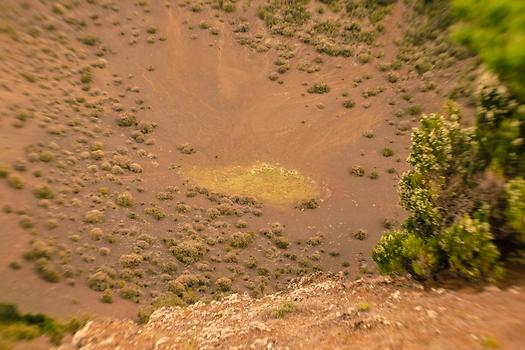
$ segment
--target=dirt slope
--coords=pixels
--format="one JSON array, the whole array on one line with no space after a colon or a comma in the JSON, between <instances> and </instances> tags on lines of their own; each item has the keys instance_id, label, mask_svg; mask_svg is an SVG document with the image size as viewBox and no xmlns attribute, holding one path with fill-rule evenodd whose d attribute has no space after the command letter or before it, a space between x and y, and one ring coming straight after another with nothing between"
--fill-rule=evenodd
<instances>
[{"instance_id":1,"label":"dirt slope","mask_svg":"<svg viewBox=\"0 0 525 350\"><path fill-rule=\"evenodd\" d=\"M500 348L505 349L522 349L525 345L522 332L525 326L525 295L521 284L502 290L495 286L487 287L480 292L438 289L425 291L421 285L406 279L370 278L355 281L317 276L310 276L292 284L288 290L255 300L246 295L233 294L220 301L215 301L208 304L199 303L185 308L164 308L156 311L146 325L140 326L130 321L114 320L98 320L91 322L75 335L71 345L64 345L60 349L284 349L470 349Z\"/></svg>"},{"instance_id":2,"label":"dirt slope","mask_svg":"<svg viewBox=\"0 0 525 350\"><path fill-rule=\"evenodd\" d=\"M0 300L18 303L23 311L42 311L61 318L80 313L134 318L140 306L190 304L199 299L213 300L233 291L258 296L284 289L290 280L319 270L356 277L375 273L369 254L385 226L395 227L405 215L398 205L396 187L400 174L405 170L410 128L417 125L420 112L438 112L456 87L457 80L471 82L476 76L474 60L450 53L443 32L432 43L441 54L430 57L425 47L404 52L405 33L413 10L404 0L378 10L378 17L363 5L353 12L339 7L338 12L314 0L303 8L311 18L291 36L274 32L259 18L258 11L267 1L238 1L236 11L227 11L208 1L8 0L0 2L0 275ZM263 161L299 171L321 187L316 210L298 210L294 204L279 206L259 200L255 194L217 193L194 183L187 170L251 164ZM466 115L472 110L465 99L457 99ZM325 93L315 93L316 85L329 87ZM345 48L343 56L329 50Z\"/></svg>"}]
</instances>

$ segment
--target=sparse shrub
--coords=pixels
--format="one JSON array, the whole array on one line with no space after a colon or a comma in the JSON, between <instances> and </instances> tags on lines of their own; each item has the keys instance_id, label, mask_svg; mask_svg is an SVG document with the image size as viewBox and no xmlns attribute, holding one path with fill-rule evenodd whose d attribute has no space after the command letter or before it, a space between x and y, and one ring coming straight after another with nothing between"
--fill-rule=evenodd
<instances>
[{"instance_id":1,"label":"sparse shrub","mask_svg":"<svg viewBox=\"0 0 525 350\"><path fill-rule=\"evenodd\" d=\"M310 199L302 200L298 202L295 206L298 209L303 210L310 209L310 210L318 208L320 205L319 200L316 198L312 198Z\"/></svg>"},{"instance_id":2,"label":"sparse shrub","mask_svg":"<svg viewBox=\"0 0 525 350\"><path fill-rule=\"evenodd\" d=\"M227 292L231 290L232 286L232 280L226 277L220 277L222 278L217 279L215 283L217 289L223 292Z\"/></svg>"},{"instance_id":3,"label":"sparse shrub","mask_svg":"<svg viewBox=\"0 0 525 350\"><path fill-rule=\"evenodd\" d=\"M247 222L241 219L240 219L235 222L235 227L240 229L241 228L246 228L248 226Z\"/></svg>"},{"instance_id":4,"label":"sparse shrub","mask_svg":"<svg viewBox=\"0 0 525 350\"><path fill-rule=\"evenodd\" d=\"M369 303L365 302L362 302L358 304L357 309L361 312L365 312L369 310L370 308L370 307Z\"/></svg>"},{"instance_id":5,"label":"sparse shrub","mask_svg":"<svg viewBox=\"0 0 525 350\"><path fill-rule=\"evenodd\" d=\"M354 238L358 240L365 240L367 238L368 234L368 232L367 231L363 229L359 229L353 233Z\"/></svg>"},{"instance_id":6,"label":"sparse shrub","mask_svg":"<svg viewBox=\"0 0 525 350\"><path fill-rule=\"evenodd\" d=\"M421 107L417 105L413 105L408 108L408 113L413 116L419 115L423 112L422 111Z\"/></svg>"},{"instance_id":7,"label":"sparse shrub","mask_svg":"<svg viewBox=\"0 0 525 350\"><path fill-rule=\"evenodd\" d=\"M119 294L123 299L131 300L137 302L138 302L140 297L142 293L141 292L137 287L127 285L120 289Z\"/></svg>"},{"instance_id":8,"label":"sparse shrub","mask_svg":"<svg viewBox=\"0 0 525 350\"><path fill-rule=\"evenodd\" d=\"M353 108L355 106L355 102L351 100L347 100L342 103L342 105L343 107L349 109Z\"/></svg>"},{"instance_id":9,"label":"sparse shrub","mask_svg":"<svg viewBox=\"0 0 525 350\"><path fill-rule=\"evenodd\" d=\"M81 42L86 45L91 46L92 46L96 45L99 41L100 40L96 37L92 35L87 35L82 38L81 37Z\"/></svg>"},{"instance_id":10,"label":"sparse shrub","mask_svg":"<svg viewBox=\"0 0 525 350\"><path fill-rule=\"evenodd\" d=\"M131 193L129 192L120 192L122 193L118 193L115 199L115 203L120 206L124 207L128 207L128 208L133 206L133 197Z\"/></svg>"},{"instance_id":11,"label":"sparse shrub","mask_svg":"<svg viewBox=\"0 0 525 350\"><path fill-rule=\"evenodd\" d=\"M177 145L177 149L180 153L188 155L195 153L196 151L189 143L185 143L178 146Z\"/></svg>"},{"instance_id":12,"label":"sparse shrub","mask_svg":"<svg viewBox=\"0 0 525 350\"><path fill-rule=\"evenodd\" d=\"M129 127L136 124L136 117L133 115L125 113L124 113L120 115L116 121L117 125L123 127Z\"/></svg>"},{"instance_id":13,"label":"sparse shrub","mask_svg":"<svg viewBox=\"0 0 525 350\"><path fill-rule=\"evenodd\" d=\"M101 301L104 303L110 304L113 303L113 296L111 292L107 290L102 294L101 299Z\"/></svg>"},{"instance_id":14,"label":"sparse shrub","mask_svg":"<svg viewBox=\"0 0 525 350\"><path fill-rule=\"evenodd\" d=\"M366 171L362 168L364 167L358 166L356 165L351 168L349 172L350 172L350 174L360 177L364 176L365 172Z\"/></svg>"},{"instance_id":15,"label":"sparse shrub","mask_svg":"<svg viewBox=\"0 0 525 350\"><path fill-rule=\"evenodd\" d=\"M19 223L20 227L27 229L33 228L35 224L33 220L30 216L26 215L22 215L20 218Z\"/></svg>"},{"instance_id":16,"label":"sparse shrub","mask_svg":"<svg viewBox=\"0 0 525 350\"><path fill-rule=\"evenodd\" d=\"M98 251L101 256L107 256L109 255L111 251L110 248L106 247L100 247Z\"/></svg>"},{"instance_id":17,"label":"sparse shrub","mask_svg":"<svg viewBox=\"0 0 525 350\"><path fill-rule=\"evenodd\" d=\"M7 265L13 270L20 270L22 267L22 265L17 261L12 261Z\"/></svg>"},{"instance_id":18,"label":"sparse shrub","mask_svg":"<svg viewBox=\"0 0 525 350\"><path fill-rule=\"evenodd\" d=\"M390 230L397 226L398 224L398 223L396 219L392 217L388 217L383 220L382 225L385 229Z\"/></svg>"},{"instance_id":19,"label":"sparse shrub","mask_svg":"<svg viewBox=\"0 0 525 350\"><path fill-rule=\"evenodd\" d=\"M252 232L236 232L231 235L230 240L230 244L232 247L239 248L245 248L249 246L249 245L253 240L255 236L256 235Z\"/></svg>"},{"instance_id":20,"label":"sparse shrub","mask_svg":"<svg viewBox=\"0 0 525 350\"><path fill-rule=\"evenodd\" d=\"M298 309L297 308L296 304L291 301L289 301L279 306L274 312L275 317L278 318L283 318L289 314L294 312Z\"/></svg>"},{"instance_id":21,"label":"sparse shrub","mask_svg":"<svg viewBox=\"0 0 525 350\"><path fill-rule=\"evenodd\" d=\"M363 134L364 137L370 139L374 137L375 136L373 131L371 130L366 130L368 131L364 131Z\"/></svg>"},{"instance_id":22,"label":"sparse shrub","mask_svg":"<svg viewBox=\"0 0 525 350\"><path fill-rule=\"evenodd\" d=\"M0 163L0 178L7 178L7 177L9 173L9 168L6 164L2 163Z\"/></svg>"},{"instance_id":23,"label":"sparse shrub","mask_svg":"<svg viewBox=\"0 0 525 350\"><path fill-rule=\"evenodd\" d=\"M84 218L84 222L92 224L95 224L101 222L103 217L103 213L101 211L94 209L95 210L91 210L85 213Z\"/></svg>"},{"instance_id":24,"label":"sparse shrub","mask_svg":"<svg viewBox=\"0 0 525 350\"><path fill-rule=\"evenodd\" d=\"M142 262L144 260L143 256L133 253L131 254L127 254L121 255L119 259L119 263L124 267L127 268L135 268L139 266Z\"/></svg>"},{"instance_id":25,"label":"sparse shrub","mask_svg":"<svg viewBox=\"0 0 525 350\"><path fill-rule=\"evenodd\" d=\"M381 153L385 157L392 157L394 155L394 151L392 149L388 148L384 148Z\"/></svg>"},{"instance_id":26,"label":"sparse shrub","mask_svg":"<svg viewBox=\"0 0 525 350\"><path fill-rule=\"evenodd\" d=\"M61 277L59 272L55 267L48 259L44 258L40 258L35 262L36 269L38 273L41 277L44 280L51 283L55 283L59 282Z\"/></svg>"},{"instance_id":27,"label":"sparse shrub","mask_svg":"<svg viewBox=\"0 0 525 350\"><path fill-rule=\"evenodd\" d=\"M92 151L90 154L91 159L96 160L101 160L104 156L104 151L102 150L94 150L96 151Z\"/></svg>"},{"instance_id":28,"label":"sparse shrub","mask_svg":"<svg viewBox=\"0 0 525 350\"><path fill-rule=\"evenodd\" d=\"M48 163L54 160L55 158L55 156L53 152L49 151L43 151L39 153L39 160L43 162Z\"/></svg>"},{"instance_id":29,"label":"sparse shrub","mask_svg":"<svg viewBox=\"0 0 525 350\"><path fill-rule=\"evenodd\" d=\"M58 225L58 221L55 219L50 219L46 222L45 226L48 230L52 230L56 228Z\"/></svg>"},{"instance_id":30,"label":"sparse shrub","mask_svg":"<svg viewBox=\"0 0 525 350\"><path fill-rule=\"evenodd\" d=\"M357 57L358 61L362 64L368 63L371 59L371 55L367 53L360 53Z\"/></svg>"},{"instance_id":31,"label":"sparse shrub","mask_svg":"<svg viewBox=\"0 0 525 350\"><path fill-rule=\"evenodd\" d=\"M310 246L317 246L321 244L322 242L322 237L318 236L313 236L308 239L306 243Z\"/></svg>"},{"instance_id":32,"label":"sparse shrub","mask_svg":"<svg viewBox=\"0 0 525 350\"><path fill-rule=\"evenodd\" d=\"M87 282L88 286L91 290L97 291L104 291L109 288L113 285L114 281L106 272L102 271L98 271L88 276Z\"/></svg>"},{"instance_id":33,"label":"sparse shrub","mask_svg":"<svg viewBox=\"0 0 525 350\"><path fill-rule=\"evenodd\" d=\"M328 85L321 83L316 83L311 87L307 89L307 92L311 94L322 94L327 93L330 91L330 87Z\"/></svg>"},{"instance_id":34,"label":"sparse shrub","mask_svg":"<svg viewBox=\"0 0 525 350\"><path fill-rule=\"evenodd\" d=\"M275 81L279 79L279 74L277 72L273 72L268 75L268 79L272 81Z\"/></svg>"},{"instance_id":35,"label":"sparse shrub","mask_svg":"<svg viewBox=\"0 0 525 350\"><path fill-rule=\"evenodd\" d=\"M159 209L154 207L149 207L144 210L145 214L146 214L154 218L159 221L166 217L166 214Z\"/></svg>"},{"instance_id":36,"label":"sparse shrub","mask_svg":"<svg viewBox=\"0 0 525 350\"><path fill-rule=\"evenodd\" d=\"M289 247L290 243L290 241L285 237L281 236L274 238L274 242L277 247L281 249L286 249Z\"/></svg>"},{"instance_id":37,"label":"sparse shrub","mask_svg":"<svg viewBox=\"0 0 525 350\"><path fill-rule=\"evenodd\" d=\"M7 184L11 187L15 189L20 189L24 188L24 181L22 177L16 174L11 174L7 176Z\"/></svg>"},{"instance_id":38,"label":"sparse shrub","mask_svg":"<svg viewBox=\"0 0 525 350\"><path fill-rule=\"evenodd\" d=\"M185 240L171 247L170 250L175 257L181 262L188 265L198 261L204 254L206 250L202 242L195 240Z\"/></svg>"},{"instance_id":39,"label":"sparse shrub","mask_svg":"<svg viewBox=\"0 0 525 350\"><path fill-rule=\"evenodd\" d=\"M399 75L398 74L394 72L390 72L387 77L388 82L392 83L396 83L399 79Z\"/></svg>"},{"instance_id":40,"label":"sparse shrub","mask_svg":"<svg viewBox=\"0 0 525 350\"><path fill-rule=\"evenodd\" d=\"M373 170L369 175L368 177L371 179L378 179L379 177L379 173L375 170Z\"/></svg>"},{"instance_id":41,"label":"sparse shrub","mask_svg":"<svg viewBox=\"0 0 525 350\"><path fill-rule=\"evenodd\" d=\"M49 186L43 184L34 188L33 193L34 196L39 199L50 199L54 198L54 194L52 190Z\"/></svg>"}]
</instances>

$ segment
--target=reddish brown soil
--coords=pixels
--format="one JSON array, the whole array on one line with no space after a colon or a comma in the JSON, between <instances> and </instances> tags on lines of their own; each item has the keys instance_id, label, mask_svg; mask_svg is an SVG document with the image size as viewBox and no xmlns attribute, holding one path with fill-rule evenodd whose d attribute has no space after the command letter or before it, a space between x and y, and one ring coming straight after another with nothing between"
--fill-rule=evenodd
<instances>
[{"instance_id":1,"label":"reddish brown soil","mask_svg":"<svg viewBox=\"0 0 525 350\"><path fill-rule=\"evenodd\" d=\"M293 261L260 234L250 248L236 252L240 262L238 266L211 258L224 255L224 247L214 245L201 261L212 266L211 280L226 275L234 281L234 290L248 291L250 282L264 293L280 288L296 275L320 269L354 275L375 270L368 255L381 234L383 218L404 216L397 204L396 186L399 176L405 169L410 135L396 130L401 119L406 127L417 126L417 117L394 118L393 112L410 106L394 88L403 86L424 112L439 111L453 82L448 78L458 67L436 77L438 92L418 92L422 81L405 66L400 72L402 80L395 85L387 82L386 75L378 70L379 58L362 65L356 59L324 56L320 71L309 75L294 68L318 56L313 49L294 40L266 34L264 24L255 17L258 1L245 13L221 14L216 18L208 8L197 14L172 2L152 1L144 8L135 3L105 1L95 6L82 1L78 6L57 5L50 1L27 1L28 7L18 1L10 0L0 3L0 18L3 30L0 34L0 161L25 179L25 186L21 191L0 183L0 202L14 213L0 213L2 232L0 239L0 300L18 303L24 311L42 311L59 316L85 313L124 317L134 317L138 304L119 299L115 290L113 305L100 303L100 294L87 288L85 279L102 264L119 270L119 255L132 253L136 236L122 234L114 244L89 240L89 231L96 226L109 233L118 228L135 228L140 233L154 237L147 253L162 262L172 261L179 267L173 278L184 272L199 273L197 268L178 263L160 241L164 236L182 240L186 235L183 226L214 205L203 195L187 198L183 195L190 186L182 174L185 168L197 165L206 167L267 161L298 170L320 183L325 191L319 209L302 211L292 208L274 208L263 203L263 216L243 215L249 230L255 232L275 221L285 224L284 234L293 243L287 252L299 256ZM21 255L30 249L30 239L64 245L71 255L70 265L76 270L74 277L53 284L41 280L34 272L34 263L22 261ZM278 53L274 49L262 54L238 44L228 21L242 15L248 18L251 32L264 34L264 40L273 45L288 43L296 56L290 60L292 69L283 76L283 85L267 79ZM395 39L402 39L404 8L400 1L384 22L386 30L371 49L373 54L383 53L385 62L396 56ZM137 120L153 121L159 126L144 137L153 141L137 144L130 136L133 128L121 128L114 122L123 111L137 116ZM154 274L128 282L141 288L140 304L167 290L156 266L143 262L142 271L156 270ZM109 177L109 172L100 170L101 162L110 159L124 147L130 160L143 168L142 174L129 171ZM59 193L44 209L30 193L33 187L45 181ZM25 147L34 145L53 152L56 158L49 163L31 161ZM232 226L238 217L221 217L229 226L223 230L207 228L201 236L218 239L239 230ZM89 91L83 91L78 69L101 62L101 54L105 68L91 67L92 79ZM241 266L251 254L272 273L267 278ZM114 205L114 192L132 191L135 204L130 210ZM82 152L89 152L94 141L103 142L105 155L103 160L84 159ZM169 186L181 188L175 201L157 201L155 194ZM348 169L360 164L368 173L376 169L380 176L377 180L349 175ZM93 208L104 212L104 221L97 225L83 223L84 214ZM171 215L160 222L143 214L143 208L154 205ZM326 82L332 90L324 95L306 94L307 87L319 81ZM30 214L37 225L30 230L20 228L21 211ZM203 18L219 29L218 37L197 27ZM366 88L385 87L383 94L366 99L361 96ZM189 214L173 214L178 200L193 206ZM320 233L323 237L321 247L306 246L303 241ZM178 152L176 146L189 142L197 151L189 156ZM31 115L20 127L12 126L21 110ZM352 233L360 228L368 231L367 240L354 240ZM100 41L88 47L78 40L92 34ZM294 269L274 280L273 272L285 265ZM147 27L156 27L155 43L148 43ZM317 254L304 272L297 262ZM55 230L46 230L45 222L54 217L59 223ZM347 97L357 103L353 109L344 109L341 104ZM27 171L13 170L15 160L25 161ZM387 146L394 151L394 157L384 158L380 152ZM98 248L110 246L111 254L99 257ZM8 264L16 260L23 265L20 270L9 269ZM356 87L352 87L353 79L372 76ZM128 219L129 210L139 215L137 220ZM375 136L370 139L361 135L371 129ZM99 188L108 187L109 195L100 195ZM42 170L43 178L33 177L34 170ZM86 27L76 27L75 20L87 22ZM99 167L95 173L87 169L91 164ZM395 168L396 174L386 174L387 168Z\"/></svg>"},{"instance_id":2,"label":"reddish brown soil","mask_svg":"<svg viewBox=\"0 0 525 350\"><path fill-rule=\"evenodd\" d=\"M310 277L310 281L304 281L292 285L289 291L254 300L246 296L233 295L220 302L193 305L187 308L166 308L158 310L147 325L139 326L128 321L100 320L90 323L74 337L71 345L61 349L113 349L117 347L133 349L368 349L487 349L493 348L508 349L522 349L525 344L522 334L524 323L525 300L522 285L514 285L505 290L490 286L482 291L472 292L439 288L426 291L420 285L405 279L397 280L377 278L350 282L336 279L317 279ZM294 306L288 312L277 316L277 312L290 303Z\"/></svg>"}]
</instances>

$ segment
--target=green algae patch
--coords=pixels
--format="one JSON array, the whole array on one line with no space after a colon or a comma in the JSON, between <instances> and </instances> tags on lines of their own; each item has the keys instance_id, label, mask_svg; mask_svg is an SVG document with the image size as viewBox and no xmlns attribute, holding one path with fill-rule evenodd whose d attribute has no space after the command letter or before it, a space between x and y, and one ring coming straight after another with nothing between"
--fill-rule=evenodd
<instances>
[{"instance_id":1,"label":"green algae patch","mask_svg":"<svg viewBox=\"0 0 525 350\"><path fill-rule=\"evenodd\" d=\"M233 194L256 197L260 201L279 206L286 205L308 200L319 197L320 193L319 186L311 179L303 175L297 170L284 168L277 164L263 163L256 163L249 166L233 166L218 168L201 168L195 167L184 173L195 183L212 191L227 194Z\"/></svg>"}]
</instances>

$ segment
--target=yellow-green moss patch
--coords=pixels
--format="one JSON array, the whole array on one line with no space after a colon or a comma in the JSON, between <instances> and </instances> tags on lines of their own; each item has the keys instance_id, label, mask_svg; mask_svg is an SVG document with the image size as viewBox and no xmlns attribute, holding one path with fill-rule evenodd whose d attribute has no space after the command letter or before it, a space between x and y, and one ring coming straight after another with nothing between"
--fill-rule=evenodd
<instances>
[{"instance_id":1,"label":"yellow-green moss patch","mask_svg":"<svg viewBox=\"0 0 525 350\"><path fill-rule=\"evenodd\" d=\"M218 168L203 168L195 167L187 171L186 174L195 183L206 188L211 191L227 194L234 194L248 196L255 196L258 200L275 205L286 205L318 197L320 193L318 185L311 179L303 175L297 170L284 168L277 164L259 162L249 166L233 166Z\"/></svg>"}]
</instances>

